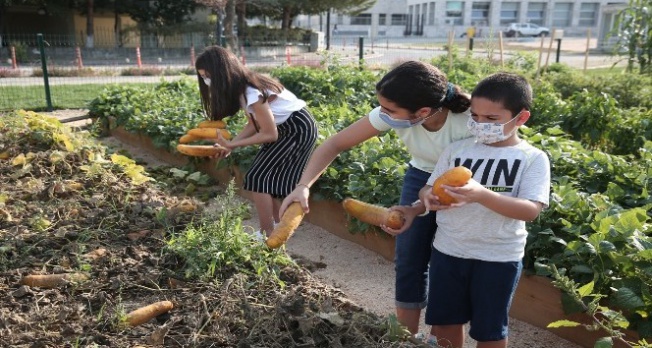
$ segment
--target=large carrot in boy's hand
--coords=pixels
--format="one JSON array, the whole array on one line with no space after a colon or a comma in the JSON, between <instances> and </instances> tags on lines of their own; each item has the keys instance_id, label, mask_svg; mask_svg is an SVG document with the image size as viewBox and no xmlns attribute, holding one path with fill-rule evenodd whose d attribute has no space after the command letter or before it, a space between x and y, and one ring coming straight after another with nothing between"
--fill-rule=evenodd
<instances>
[{"instance_id":1,"label":"large carrot in boy's hand","mask_svg":"<svg viewBox=\"0 0 652 348\"><path fill-rule=\"evenodd\" d=\"M167 312L174 307L172 302L168 301L161 301L137 309L127 314L125 318L125 322L130 326L137 326L147 322L153 318L157 316Z\"/></svg>"},{"instance_id":2,"label":"large carrot in boy's hand","mask_svg":"<svg viewBox=\"0 0 652 348\"><path fill-rule=\"evenodd\" d=\"M266 245L270 248L274 249L279 247L285 243L292 235L303 219L304 213L301 203L295 202L288 206L279 223L274 229L271 234L266 240Z\"/></svg>"},{"instance_id":3,"label":"large carrot in boy's hand","mask_svg":"<svg viewBox=\"0 0 652 348\"><path fill-rule=\"evenodd\" d=\"M457 166L445 172L434 181L432 189L432 193L438 196L440 204L445 205L449 205L458 202L453 198L440 186L445 185L455 187L459 187L464 185L472 178L472 171L463 166Z\"/></svg>"},{"instance_id":4,"label":"large carrot in boy's hand","mask_svg":"<svg viewBox=\"0 0 652 348\"><path fill-rule=\"evenodd\" d=\"M390 209L380 206L364 202L351 198L346 198L342 203L345 210L352 216L366 223L377 226L385 225L393 229L400 229L405 222L405 218L402 212Z\"/></svg>"}]
</instances>

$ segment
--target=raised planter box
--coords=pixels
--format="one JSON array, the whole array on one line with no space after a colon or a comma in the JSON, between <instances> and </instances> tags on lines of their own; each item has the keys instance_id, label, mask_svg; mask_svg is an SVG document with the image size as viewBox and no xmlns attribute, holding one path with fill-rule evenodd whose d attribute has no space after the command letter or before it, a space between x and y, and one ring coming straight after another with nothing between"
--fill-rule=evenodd
<instances>
[{"instance_id":1,"label":"raised planter box","mask_svg":"<svg viewBox=\"0 0 652 348\"><path fill-rule=\"evenodd\" d=\"M539 276L523 275L520 280L513 301L510 313L512 317L538 327L545 329L561 337L584 347L593 347L597 339L607 336L605 332L592 332L582 328L565 328L547 329L547 325L553 322L564 319L585 323L591 323L591 319L586 314L577 314L567 315L562 311L561 291L553 286L549 279ZM356 243L379 254L388 260L393 261L394 255L394 239L373 233L359 234L353 234L348 231L346 214L340 203L331 201L315 201L310 201L311 213L305 216L307 221L323 228L339 237ZM181 166L188 163L187 157L179 154L174 154L154 146L151 140L147 137L130 133L119 127L110 131L112 135L122 141L145 150L161 160L171 164ZM251 198L241 189L243 180L242 174L237 168L217 169L217 161L210 160L201 163L198 169L217 180L224 183L234 178L239 190L239 194L246 198ZM638 335L631 331L626 331L626 339L630 341L638 341ZM627 348L625 344L615 343L614 348Z\"/></svg>"}]
</instances>

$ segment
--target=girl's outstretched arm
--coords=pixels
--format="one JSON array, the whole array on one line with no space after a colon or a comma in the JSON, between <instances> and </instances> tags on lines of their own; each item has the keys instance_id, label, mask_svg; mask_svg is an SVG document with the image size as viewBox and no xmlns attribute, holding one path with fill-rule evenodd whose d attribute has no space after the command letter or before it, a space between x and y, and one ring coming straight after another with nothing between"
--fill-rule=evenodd
<instances>
[{"instance_id":1,"label":"girl's outstretched arm","mask_svg":"<svg viewBox=\"0 0 652 348\"><path fill-rule=\"evenodd\" d=\"M370 123L368 116L365 116L329 138L316 148L309 160L296 188L284 199L281 205L279 213L282 215L287 207L293 202L300 202L303 208L305 213L309 213L308 199L310 187L319 177L330 164L340 153L349 149L381 133Z\"/></svg>"}]
</instances>

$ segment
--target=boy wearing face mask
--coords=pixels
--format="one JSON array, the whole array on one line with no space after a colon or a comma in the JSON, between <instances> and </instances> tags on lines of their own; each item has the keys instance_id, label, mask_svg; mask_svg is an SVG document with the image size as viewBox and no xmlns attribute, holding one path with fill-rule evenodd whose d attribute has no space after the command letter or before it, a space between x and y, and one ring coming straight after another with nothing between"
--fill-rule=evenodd
<instances>
[{"instance_id":1,"label":"boy wearing face mask","mask_svg":"<svg viewBox=\"0 0 652 348\"><path fill-rule=\"evenodd\" d=\"M471 99L471 114L467 125L474 138L454 142L444 150L427 184L420 192L420 199L429 210L437 210L437 232L434 240L429 273L430 280L429 301L426 313L426 323L432 326L431 334L435 335L442 347L464 347L464 324L470 321L470 336L478 342L476 347L487 348L507 347L508 310L520 276L527 235L525 222L534 220L548 204L550 189L550 163L545 153L519 138L517 129L529 119L532 100L532 88L523 77L509 73L497 73L482 80L474 89ZM463 187L444 187L457 202L449 206L440 205L438 197L431 192L434 181L447 170L456 166L465 166L473 172L473 178Z\"/></svg>"}]
</instances>

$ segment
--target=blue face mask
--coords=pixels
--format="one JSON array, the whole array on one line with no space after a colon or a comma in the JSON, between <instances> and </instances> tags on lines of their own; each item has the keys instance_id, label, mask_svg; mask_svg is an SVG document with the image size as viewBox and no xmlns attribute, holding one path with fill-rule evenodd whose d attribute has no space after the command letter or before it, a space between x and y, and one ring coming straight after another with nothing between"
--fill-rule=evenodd
<instances>
[{"instance_id":1,"label":"blue face mask","mask_svg":"<svg viewBox=\"0 0 652 348\"><path fill-rule=\"evenodd\" d=\"M392 128L397 129L405 129L420 125L422 124L429 118L440 111L442 109L438 109L437 111L419 120L396 119L392 117L386 113L379 111L379 117L388 125Z\"/></svg>"},{"instance_id":2,"label":"blue face mask","mask_svg":"<svg viewBox=\"0 0 652 348\"><path fill-rule=\"evenodd\" d=\"M203 81L204 81L206 85L210 87L211 83L211 79L207 77L203 77Z\"/></svg>"}]
</instances>

